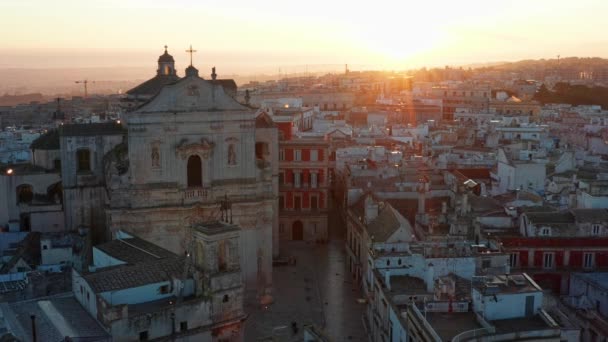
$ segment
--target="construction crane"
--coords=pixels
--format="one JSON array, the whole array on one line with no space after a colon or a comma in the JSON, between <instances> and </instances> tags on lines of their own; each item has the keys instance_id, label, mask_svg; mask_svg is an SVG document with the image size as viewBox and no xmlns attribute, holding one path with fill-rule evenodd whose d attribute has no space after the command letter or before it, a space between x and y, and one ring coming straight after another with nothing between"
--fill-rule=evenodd
<instances>
[{"instance_id":1,"label":"construction crane","mask_svg":"<svg viewBox=\"0 0 608 342\"><path fill-rule=\"evenodd\" d=\"M74 82L77 84L83 84L84 88L84 98L87 98L88 96L88 83L95 83L95 81L91 81L84 79L86 80L79 80Z\"/></svg>"}]
</instances>

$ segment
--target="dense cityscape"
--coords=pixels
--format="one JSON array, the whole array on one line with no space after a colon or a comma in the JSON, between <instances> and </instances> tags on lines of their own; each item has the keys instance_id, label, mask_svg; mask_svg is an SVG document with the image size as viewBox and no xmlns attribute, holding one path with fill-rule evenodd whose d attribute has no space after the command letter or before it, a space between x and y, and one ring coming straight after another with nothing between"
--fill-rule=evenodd
<instances>
[{"instance_id":1,"label":"dense cityscape","mask_svg":"<svg viewBox=\"0 0 608 342\"><path fill-rule=\"evenodd\" d=\"M447 53L445 66L363 67L361 63L315 64L247 74L217 67L205 58L211 47L159 41L157 50L136 67L65 68L55 69L13 68L0 56L0 225L0 342L182 341L186 342L291 341L319 342L358 341L385 342L608 341L608 59L554 55L550 58L514 59L510 62L450 63ZM313 24L302 33L314 32Z\"/></svg>"}]
</instances>

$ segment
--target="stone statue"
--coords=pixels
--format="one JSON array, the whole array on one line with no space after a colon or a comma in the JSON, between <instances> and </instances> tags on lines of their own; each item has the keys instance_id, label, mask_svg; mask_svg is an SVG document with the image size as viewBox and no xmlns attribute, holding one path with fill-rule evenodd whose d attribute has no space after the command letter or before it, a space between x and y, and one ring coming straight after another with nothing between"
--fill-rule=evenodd
<instances>
[{"instance_id":1,"label":"stone statue","mask_svg":"<svg viewBox=\"0 0 608 342\"><path fill-rule=\"evenodd\" d=\"M159 167L160 165L160 159L159 148L156 146L155 145L152 149L151 157L152 163L152 167Z\"/></svg>"},{"instance_id":2,"label":"stone statue","mask_svg":"<svg viewBox=\"0 0 608 342\"><path fill-rule=\"evenodd\" d=\"M228 148L228 165L236 165L236 153L234 144L230 144Z\"/></svg>"}]
</instances>

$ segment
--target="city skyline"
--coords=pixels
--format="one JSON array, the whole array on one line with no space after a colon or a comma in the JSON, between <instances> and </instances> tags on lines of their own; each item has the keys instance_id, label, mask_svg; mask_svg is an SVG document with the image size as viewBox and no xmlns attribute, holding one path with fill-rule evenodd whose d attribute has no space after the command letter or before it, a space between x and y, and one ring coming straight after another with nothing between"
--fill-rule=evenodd
<instances>
[{"instance_id":1,"label":"city skyline","mask_svg":"<svg viewBox=\"0 0 608 342\"><path fill-rule=\"evenodd\" d=\"M345 63L360 69L400 70L425 66L461 65L563 56L608 57L608 43L602 35L601 13L608 11L608 4L599 1L559 2L542 0L531 3L517 0L504 4L472 0L456 3L441 1L408 4L391 1L383 1L370 5L311 2L304 7L271 1L253 4L245 1L236 1L228 4L183 0L169 3L161 1L127 1L81 2L64 0L51 4L38 0L28 0L1 4L3 32L13 32L6 37L2 48L3 58L0 62L0 68L33 68L143 66L150 64L150 55L162 52L162 46L168 44L180 70L188 65L187 47L191 44L198 50L193 62L204 67L214 65L225 72L247 74L262 72L277 72L280 67L286 72L303 72L306 65L316 66L325 65L329 69L342 69Z\"/></svg>"}]
</instances>

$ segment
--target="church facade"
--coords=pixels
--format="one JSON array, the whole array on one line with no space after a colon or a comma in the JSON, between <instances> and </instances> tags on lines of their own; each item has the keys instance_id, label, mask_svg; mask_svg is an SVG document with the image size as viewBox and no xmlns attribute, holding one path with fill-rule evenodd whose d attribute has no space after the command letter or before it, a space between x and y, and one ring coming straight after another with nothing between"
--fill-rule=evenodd
<instances>
[{"instance_id":1,"label":"church facade","mask_svg":"<svg viewBox=\"0 0 608 342\"><path fill-rule=\"evenodd\" d=\"M126 113L124 119L128 131L126 141L107 154L105 161L105 181L108 192L106 208L106 222L110 235L120 230L127 231L178 254L188 254L194 226L201 223L222 219L219 215L231 215L223 218L241 227L239 252L246 293L251 295L255 291L258 298L269 295L272 279L272 252L278 253L278 219L277 215L278 197L278 163L267 150L276 146L276 129L260 123L255 110L239 103L226 90L226 82L217 82L214 71L211 81L200 78L197 69L190 65L184 77L163 85L159 91L136 109ZM159 58L159 70L175 70L171 59L164 56L162 66ZM265 160L260 161L259 150L266 148ZM259 134L266 129L270 134Z\"/></svg>"}]
</instances>

